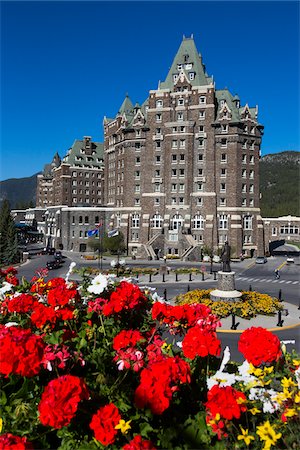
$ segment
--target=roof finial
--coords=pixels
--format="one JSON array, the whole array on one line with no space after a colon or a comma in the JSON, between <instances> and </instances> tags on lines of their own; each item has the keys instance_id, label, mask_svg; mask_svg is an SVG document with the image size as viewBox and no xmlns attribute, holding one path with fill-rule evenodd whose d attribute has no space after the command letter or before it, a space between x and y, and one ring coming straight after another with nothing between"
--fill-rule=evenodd
<instances>
[{"instance_id":1,"label":"roof finial","mask_svg":"<svg viewBox=\"0 0 300 450\"><path fill-rule=\"evenodd\" d=\"M192 32L191 37L191 39L194 39L194 36Z\"/></svg>"},{"instance_id":2,"label":"roof finial","mask_svg":"<svg viewBox=\"0 0 300 450\"><path fill-rule=\"evenodd\" d=\"M183 41L185 39L185 35L183 33Z\"/></svg>"}]
</instances>

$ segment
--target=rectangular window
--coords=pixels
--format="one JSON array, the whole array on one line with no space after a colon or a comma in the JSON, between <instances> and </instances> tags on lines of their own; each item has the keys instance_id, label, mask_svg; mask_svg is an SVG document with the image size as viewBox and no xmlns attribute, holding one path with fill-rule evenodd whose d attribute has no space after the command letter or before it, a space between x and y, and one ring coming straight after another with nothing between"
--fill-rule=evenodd
<instances>
[{"instance_id":1,"label":"rectangular window","mask_svg":"<svg viewBox=\"0 0 300 450\"><path fill-rule=\"evenodd\" d=\"M181 112L177 113L177 121L183 121L184 120L183 115L183 114L184 113Z\"/></svg>"},{"instance_id":2,"label":"rectangular window","mask_svg":"<svg viewBox=\"0 0 300 450\"><path fill-rule=\"evenodd\" d=\"M246 178L247 174L247 173L246 169L243 169L242 172L242 178Z\"/></svg>"},{"instance_id":3,"label":"rectangular window","mask_svg":"<svg viewBox=\"0 0 300 450\"><path fill-rule=\"evenodd\" d=\"M206 97L204 96L200 96L199 99L199 103L201 104L205 104L206 102Z\"/></svg>"},{"instance_id":4,"label":"rectangular window","mask_svg":"<svg viewBox=\"0 0 300 450\"><path fill-rule=\"evenodd\" d=\"M242 201L242 206L247 206L247 202L246 198L243 198Z\"/></svg>"},{"instance_id":5,"label":"rectangular window","mask_svg":"<svg viewBox=\"0 0 300 450\"><path fill-rule=\"evenodd\" d=\"M200 197L198 197L197 200L197 206L202 206L203 204L203 199Z\"/></svg>"},{"instance_id":6,"label":"rectangular window","mask_svg":"<svg viewBox=\"0 0 300 450\"><path fill-rule=\"evenodd\" d=\"M182 204L180 205L184 204L184 197L179 197L179 204Z\"/></svg>"},{"instance_id":7,"label":"rectangular window","mask_svg":"<svg viewBox=\"0 0 300 450\"><path fill-rule=\"evenodd\" d=\"M177 140L172 140L172 148L177 148L178 144L177 146Z\"/></svg>"},{"instance_id":8,"label":"rectangular window","mask_svg":"<svg viewBox=\"0 0 300 450\"><path fill-rule=\"evenodd\" d=\"M228 125L226 124L227 125L222 124L221 127L221 132L223 133L227 133L228 131Z\"/></svg>"},{"instance_id":9,"label":"rectangular window","mask_svg":"<svg viewBox=\"0 0 300 450\"><path fill-rule=\"evenodd\" d=\"M198 146L199 148L203 148L204 146L204 139L200 138L198 141Z\"/></svg>"},{"instance_id":10,"label":"rectangular window","mask_svg":"<svg viewBox=\"0 0 300 450\"><path fill-rule=\"evenodd\" d=\"M176 199L177 198L173 197L171 199L171 204L174 205L176 204Z\"/></svg>"},{"instance_id":11,"label":"rectangular window","mask_svg":"<svg viewBox=\"0 0 300 450\"><path fill-rule=\"evenodd\" d=\"M249 162L250 164L254 164L254 157L252 154L249 158Z\"/></svg>"},{"instance_id":12,"label":"rectangular window","mask_svg":"<svg viewBox=\"0 0 300 450\"><path fill-rule=\"evenodd\" d=\"M156 164L160 164L161 160L161 156L160 155L156 155L155 159L156 157L155 162Z\"/></svg>"},{"instance_id":13,"label":"rectangular window","mask_svg":"<svg viewBox=\"0 0 300 450\"><path fill-rule=\"evenodd\" d=\"M199 111L199 119L201 120L205 119L205 111Z\"/></svg>"},{"instance_id":14,"label":"rectangular window","mask_svg":"<svg viewBox=\"0 0 300 450\"><path fill-rule=\"evenodd\" d=\"M224 152L222 155L221 153L221 163L226 163L227 161L227 156Z\"/></svg>"},{"instance_id":15,"label":"rectangular window","mask_svg":"<svg viewBox=\"0 0 300 450\"><path fill-rule=\"evenodd\" d=\"M183 98L179 98L177 102L178 107L179 106L183 106L184 104L184 99Z\"/></svg>"},{"instance_id":16,"label":"rectangular window","mask_svg":"<svg viewBox=\"0 0 300 450\"><path fill-rule=\"evenodd\" d=\"M203 184L201 183L197 183L197 191L203 191Z\"/></svg>"},{"instance_id":17,"label":"rectangular window","mask_svg":"<svg viewBox=\"0 0 300 450\"><path fill-rule=\"evenodd\" d=\"M242 191L243 193L247 192L247 188L246 184L242 184Z\"/></svg>"},{"instance_id":18,"label":"rectangular window","mask_svg":"<svg viewBox=\"0 0 300 450\"><path fill-rule=\"evenodd\" d=\"M226 192L226 183L221 183L220 186L220 192Z\"/></svg>"},{"instance_id":19,"label":"rectangular window","mask_svg":"<svg viewBox=\"0 0 300 450\"><path fill-rule=\"evenodd\" d=\"M172 183L171 186L171 192L177 192L177 184Z\"/></svg>"},{"instance_id":20,"label":"rectangular window","mask_svg":"<svg viewBox=\"0 0 300 450\"><path fill-rule=\"evenodd\" d=\"M135 171L135 179L140 179L140 171Z\"/></svg>"},{"instance_id":21,"label":"rectangular window","mask_svg":"<svg viewBox=\"0 0 300 450\"><path fill-rule=\"evenodd\" d=\"M194 72L190 72L189 74L189 78L190 80L194 80L195 74Z\"/></svg>"},{"instance_id":22,"label":"rectangular window","mask_svg":"<svg viewBox=\"0 0 300 450\"><path fill-rule=\"evenodd\" d=\"M204 126L202 125L199 126L199 131L200 133L204 132Z\"/></svg>"},{"instance_id":23,"label":"rectangular window","mask_svg":"<svg viewBox=\"0 0 300 450\"><path fill-rule=\"evenodd\" d=\"M226 200L223 196L221 199L220 197L220 203L219 201L220 206L225 206L226 204Z\"/></svg>"},{"instance_id":24,"label":"rectangular window","mask_svg":"<svg viewBox=\"0 0 300 450\"><path fill-rule=\"evenodd\" d=\"M221 176L222 178L226 177L226 172L228 171L224 168L222 168L221 171Z\"/></svg>"},{"instance_id":25,"label":"rectangular window","mask_svg":"<svg viewBox=\"0 0 300 450\"><path fill-rule=\"evenodd\" d=\"M156 122L161 122L162 120L162 114L160 113L158 114L156 114Z\"/></svg>"},{"instance_id":26,"label":"rectangular window","mask_svg":"<svg viewBox=\"0 0 300 450\"><path fill-rule=\"evenodd\" d=\"M177 162L177 155L176 154L172 154L172 162Z\"/></svg>"},{"instance_id":27,"label":"rectangular window","mask_svg":"<svg viewBox=\"0 0 300 450\"><path fill-rule=\"evenodd\" d=\"M198 154L198 162L203 162L203 154Z\"/></svg>"},{"instance_id":28,"label":"rectangular window","mask_svg":"<svg viewBox=\"0 0 300 450\"><path fill-rule=\"evenodd\" d=\"M247 156L248 155L244 154L242 156L242 163L245 164L247 163Z\"/></svg>"},{"instance_id":29,"label":"rectangular window","mask_svg":"<svg viewBox=\"0 0 300 450\"><path fill-rule=\"evenodd\" d=\"M179 169L179 176L182 177L185 175L185 170L183 169Z\"/></svg>"},{"instance_id":30,"label":"rectangular window","mask_svg":"<svg viewBox=\"0 0 300 450\"><path fill-rule=\"evenodd\" d=\"M179 192L184 192L185 190L185 185L181 183L179 185Z\"/></svg>"},{"instance_id":31,"label":"rectangular window","mask_svg":"<svg viewBox=\"0 0 300 450\"><path fill-rule=\"evenodd\" d=\"M249 188L249 192L252 193L254 192L254 185L252 184L250 184Z\"/></svg>"},{"instance_id":32,"label":"rectangular window","mask_svg":"<svg viewBox=\"0 0 300 450\"><path fill-rule=\"evenodd\" d=\"M180 154L180 162L184 162L185 160L185 155L184 154Z\"/></svg>"},{"instance_id":33,"label":"rectangular window","mask_svg":"<svg viewBox=\"0 0 300 450\"><path fill-rule=\"evenodd\" d=\"M198 170L198 176L201 176L199 177L203 176L203 169L201 168L199 169Z\"/></svg>"},{"instance_id":34,"label":"rectangular window","mask_svg":"<svg viewBox=\"0 0 300 450\"><path fill-rule=\"evenodd\" d=\"M157 100L156 103L156 108L160 108L163 107L163 101L161 100Z\"/></svg>"},{"instance_id":35,"label":"rectangular window","mask_svg":"<svg viewBox=\"0 0 300 450\"><path fill-rule=\"evenodd\" d=\"M185 148L185 140L180 140L180 148Z\"/></svg>"},{"instance_id":36,"label":"rectangular window","mask_svg":"<svg viewBox=\"0 0 300 450\"><path fill-rule=\"evenodd\" d=\"M160 204L160 198L155 198L154 203L155 206L159 206Z\"/></svg>"},{"instance_id":37,"label":"rectangular window","mask_svg":"<svg viewBox=\"0 0 300 450\"><path fill-rule=\"evenodd\" d=\"M138 193L140 192L140 185L135 185L135 192Z\"/></svg>"},{"instance_id":38,"label":"rectangular window","mask_svg":"<svg viewBox=\"0 0 300 450\"><path fill-rule=\"evenodd\" d=\"M223 148L227 148L227 139L226 138L222 138L221 141L221 147Z\"/></svg>"},{"instance_id":39,"label":"rectangular window","mask_svg":"<svg viewBox=\"0 0 300 450\"><path fill-rule=\"evenodd\" d=\"M161 128L156 128L156 135L160 135L161 133Z\"/></svg>"},{"instance_id":40,"label":"rectangular window","mask_svg":"<svg viewBox=\"0 0 300 450\"><path fill-rule=\"evenodd\" d=\"M139 198L135 198L135 206L139 206L140 204L140 199Z\"/></svg>"},{"instance_id":41,"label":"rectangular window","mask_svg":"<svg viewBox=\"0 0 300 450\"><path fill-rule=\"evenodd\" d=\"M141 160L140 157L136 157L135 160L135 165L140 165Z\"/></svg>"},{"instance_id":42,"label":"rectangular window","mask_svg":"<svg viewBox=\"0 0 300 450\"><path fill-rule=\"evenodd\" d=\"M155 170L155 177L160 177L160 170Z\"/></svg>"},{"instance_id":43,"label":"rectangular window","mask_svg":"<svg viewBox=\"0 0 300 450\"><path fill-rule=\"evenodd\" d=\"M177 175L177 169L172 169L171 174L172 177L176 177Z\"/></svg>"},{"instance_id":44,"label":"rectangular window","mask_svg":"<svg viewBox=\"0 0 300 450\"><path fill-rule=\"evenodd\" d=\"M154 186L155 193L156 192L160 192L160 184L158 183L157 182Z\"/></svg>"},{"instance_id":45,"label":"rectangular window","mask_svg":"<svg viewBox=\"0 0 300 450\"><path fill-rule=\"evenodd\" d=\"M249 206L252 207L254 206L254 201L255 200L251 199L249 201Z\"/></svg>"},{"instance_id":46,"label":"rectangular window","mask_svg":"<svg viewBox=\"0 0 300 450\"><path fill-rule=\"evenodd\" d=\"M251 170L249 172L249 178L252 179L254 178L254 172L255 171Z\"/></svg>"}]
</instances>

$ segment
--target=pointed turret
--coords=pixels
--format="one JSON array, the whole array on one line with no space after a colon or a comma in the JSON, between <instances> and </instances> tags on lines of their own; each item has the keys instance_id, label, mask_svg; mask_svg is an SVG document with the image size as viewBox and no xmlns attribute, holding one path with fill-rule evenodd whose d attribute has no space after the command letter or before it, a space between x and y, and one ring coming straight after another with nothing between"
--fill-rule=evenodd
<instances>
[{"instance_id":1,"label":"pointed turret","mask_svg":"<svg viewBox=\"0 0 300 450\"><path fill-rule=\"evenodd\" d=\"M133 105L127 93L126 96L118 112L119 115L127 114L133 111Z\"/></svg>"},{"instance_id":2,"label":"pointed turret","mask_svg":"<svg viewBox=\"0 0 300 450\"><path fill-rule=\"evenodd\" d=\"M192 34L191 38L187 38L183 37L183 39L175 57L172 64L165 81L160 83L160 89L171 89L176 81L180 72L184 71L188 80L192 86L201 86L209 84L210 80L206 72L204 64L202 62L202 56L198 53Z\"/></svg>"}]
</instances>

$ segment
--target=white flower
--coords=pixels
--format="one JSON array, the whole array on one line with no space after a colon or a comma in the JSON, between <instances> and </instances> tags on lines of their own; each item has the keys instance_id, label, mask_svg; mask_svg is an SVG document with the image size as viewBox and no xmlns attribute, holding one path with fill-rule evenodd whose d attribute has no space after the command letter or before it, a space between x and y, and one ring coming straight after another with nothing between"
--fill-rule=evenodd
<instances>
[{"instance_id":1,"label":"white flower","mask_svg":"<svg viewBox=\"0 0 300 450\"><path fill-rule=\"evenodd\" d=\"M229 386L230 386L236 382L237 378L235 374L231 374L223 371L225 367L228 362L229 362L230 358L230 350L228 346L226 346L220 368L213 376L207 379L207 383L208 389L210 389L215 385L217 384L222 387Z\"/></svg>"},{"instance_id":2,"label":"white flower","mask_svg":"<svg viewBox=\"0 0 300 450\"><path fill-rule=\"evenodd\" d=\"M255 383L258 381L256 377L250 374L250 366L249 362L245 360L242 365L238 367L238 371L240 376L237 376L237 380L242 382L245 385L255 382Z\"/></svg>"},{"instance_id":3,"label":"white flower","mask_svg":"<svg viewBox=\"0 0 300 450\"><path fill-rule=\"evenodd\" d=\"M115 267L117 263L116 262L115 260L112 260L110 264L112 266L110 267Z\"/></svg>"},{"instance_id":4,"label":"white flower","mask_svg":"<svg viewBox=\"0 0 300 450\"><path fill-rule=\"evenodd\" d=\"M105 275L101 274L99 274L93 279L91 284L87 289L88 292L96 294L100 294L107 288L108 284L108 279Z\"/></svg>"},{"instance_id":5,"label":"white flower","mask_svg":"<svg viewBox=\"0 0 300 450\"><path fill-rule=\"evenodd\" d=\"M125 259L121 259L120 258L119 263L121 266L125 265L126 261L125 263Z\"/></svg>"},{"instance_id":6,"label":"white flower","mask_svg":"<svg viewBox=\"0 0 300 450\"><path fill-rule=\"evenodd\" d=\"M300 388L300 365L294 373L297 380L299 390Z\"/></svg>"},{"instance_id":7,"label":"white flower","mask_svg":"<svg viewBox=\"0 0 300 450\"><path fill-rule=\"evenodd\" d=\"M0 289L0 298L5 298L5 293L10 291L12 289L13 285L5 281L4 280L3 285Z\"/></svg>"},{"instance_id":8,"label":"white flower","mask_svg":"<svg viewBox=\"0 0 300 450\"><path fill-rule=\"evenodd\" d=\"M177 341L176 344L179 348L182 348L182 341Z\"/></svg>"},{"instance_id":9,"label":"white flower","mask_svg":"<svg viewBox=\"0 0 300 450\"><path fill-rule=\"evenodd\" d=\"M18 326L19 324L15 322L9 322L5 324L5 327L8 328L12 326Z\"/></svg>"},{"instance_id":10,"label":"white flower","mask_svg":"<svg viewBox=\"0 0 300 450\"><path fill-rule=\"evenodd\" d=\"M163 297L160 296L156 293L158 292L154 292L152 295L152 300L155 302L166 303L166 302Z\"/></svg>"},{"instance_id":11,"label":"white flower","mask_svg":"<svg viewBox=\"0 0 300 450\"><path fill-rule=\"evenodd\" d=\"M69 281L69 277L73 271L73 270L76 265L76 263L75 262L71 262L67 273L65 279L66 283L67 282Z\"/></svg>"},{"instance_id":12,"label":"white flower","mask_svg":"<svg viewBox=\"0 0 300 450\"><path fill-rule=\"evenodd\" d=\"M277 396L278 394L279 393L272 389L266 390L268 389L260 388L255 387L257 388L252 388L250 389L249 398L251 400L258 400L262 402L263 406L263 412L266 413L274 413L279 408L279 404L276 401Z\"/></svg>"}]
</instances>

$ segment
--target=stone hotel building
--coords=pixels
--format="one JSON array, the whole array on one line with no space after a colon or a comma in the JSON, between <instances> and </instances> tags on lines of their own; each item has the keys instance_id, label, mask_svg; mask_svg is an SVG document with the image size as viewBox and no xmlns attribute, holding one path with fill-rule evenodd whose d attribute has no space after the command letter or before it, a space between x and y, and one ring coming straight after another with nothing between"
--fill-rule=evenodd
<instances>
[{"instance_id":1,"label":"stone hotel building","mask_svg":"<svg viewBox=\"0 0 300 450\"><path fill-rule=\"evenodd\" d=\"M250 255L264 254L264 241L263 224L259 204L259 160L263 127L258 120L258 108L241 104L238 95L234 95L226 88L217 90L214 80L207 72L201 56L198 52L193 38L184 37L164 81L158 83L158 87L149 91L149 96L142 104L132 103L128 95L114 118L104 118L104 144L94 143L87 136L81 141L76 141L59 165L57 156L50 169L47 165L47 187L44 174L38 178L37 207L64 209L64 216L68 217L68 208L78 208L76 216L86 217L97 206L97 216L105 217L106 229L117 227L123 232L129 254L153 257L157 254L171 254L190 259L199 258L202 249L222 247L225 241L229 241L233 254L239 255L243 252ZM84 250L87 239L85 231L81 238L74 231L79 224L67 220L61 223L61 229L50 236L54 245L62 244L65 249ZM51 197L45 187L53 188ZM94 220L88 220L89 227Z\"/></svg>"}]
</instances>

